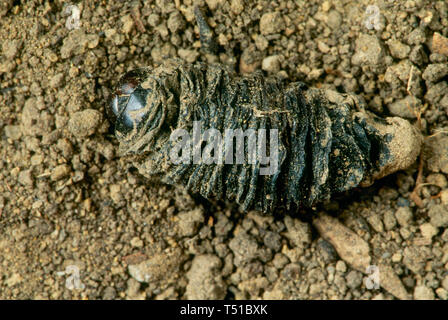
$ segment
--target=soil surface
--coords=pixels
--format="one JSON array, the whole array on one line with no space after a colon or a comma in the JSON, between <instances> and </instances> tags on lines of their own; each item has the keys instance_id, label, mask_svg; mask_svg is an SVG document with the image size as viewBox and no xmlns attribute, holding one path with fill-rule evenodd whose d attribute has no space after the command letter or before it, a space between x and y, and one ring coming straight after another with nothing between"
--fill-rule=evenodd
<instances>
[{"instance_id":1,"label":"soil surface","mask_svg":"<svg viewBox=\"0 0 448 320\"><path fill-rule=\"evenodd\" d=\"M448 5L446 1L289 1L194 0L118 1L33 1L4 0L0 7L0 299L403 299L448 299ZM423 151L418 161L408 169L379 180L369 188L355 189L313 209L268 215L255 211L243 212L232 203L207 201L178 188L157 184L139 175L127 158L118 157L116 140L106 112L115 85L122 74L138 67L158 65L168 58L178 58L188 61L219 62L240 73L249 73L258 70L312 86L357 94L367 102L369 110L381 116L400 116L416 124L425 136ZM202 49L194 13L195 4L201 8L218 44L217 54ZM376 273L365 270L367 265L379 272L380 286L374 286ZM354 241L341 241L341 233Z\"/></svg>"}]
</instances>

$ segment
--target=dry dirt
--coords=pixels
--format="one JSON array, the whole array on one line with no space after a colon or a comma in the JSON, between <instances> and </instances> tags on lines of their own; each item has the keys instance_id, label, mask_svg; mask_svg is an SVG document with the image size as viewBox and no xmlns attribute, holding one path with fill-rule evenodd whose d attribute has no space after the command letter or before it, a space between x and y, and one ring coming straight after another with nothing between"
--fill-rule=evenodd
<instances>
[{"instance_id":1,"label":"dry dirt","mask_svg":"<svg viewBox=\"0 0 448 320\"><path fill-rule=\"evenodd\" d=\"M417 0L413 1L253 1L225 0L85 1L68 2L3 0L0 8L0 299L393 299L397 298L448 299L448 39L448 5L446 1ZM269 216L254 212L240 212L233 203L210 202L173 187L157 185L139 176L127 160L117 156L117 143L105 112L114 87L122 73L141 66L156 66L171 56L189 61L221 62L242 73L258 70L315 86L359 94L379 116L398 115L418 124L426 137L421 180L417 178L418 162L406 170L382 179L369 188L354 190L312 210ZM367 263L379 266L399 290L392 289L385 283L371 290L363 265L350 258L350 246L327 234L325 224L334 224L362 246ZM218 42L218 56L208 54L200 48L199 33L193 15L194 3L202 8ZM375 10L366 12L367 5L377 4L379 19L375 21ZM75 21L77 9L80 13L79 26ZM416 118L419 109L423 110L420 122ZM417 182L419 189L411 196Z\"/></svg>"}]
</instances>

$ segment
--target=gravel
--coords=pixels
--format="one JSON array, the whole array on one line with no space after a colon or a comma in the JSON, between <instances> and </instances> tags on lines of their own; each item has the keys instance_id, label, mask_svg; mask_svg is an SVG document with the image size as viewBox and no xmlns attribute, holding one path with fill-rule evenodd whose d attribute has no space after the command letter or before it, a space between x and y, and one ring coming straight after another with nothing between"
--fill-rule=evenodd
<instances>
[{"instance_id":1,"label":"gravel","mask_svg":"<svg viewBox=\"0 0 448 320\"><path fill-rule=\"evenodd\" d=\"M80 111L73 114L68 123L68 129L72 134L78 138L83 138L93 134L97 129L101 123L102 115L99 111L91 109L85 109L87 110Z\"/></svg>"},{"instance_id":2,"label":"gravel","mask_svg":"<svg viewBox=\"0 0 448 320\"><path fill-rule=\"evenodd\" d=\"M76 1L81 13L80 28L67 29L63 3L7 0L0 3L0 137L0 299L336 299L446 299L448 290L448 185L448 65L448 4L443 1L420 1L396 2L391 6L378 3L380 17L377 29L366 27L366 2L308 1L265 1L243 4L239 1L208 0L199 2L220 47L215 56L201 49L192 1L174 2L167 1L97 2L89 0ZM406 118L421 128L424 135L423 169L418 180L418 163L371 186L335 196L332 200L309 210L280 211L270 216L255 212L242 212L230 202L207 202L180 189L145 180L118 152L106 110L120 75L137 67L156 65L169 58L178 58L188 61L218 62L239 73L261 72L293 81L303 81L308 85L359 94L369 111L384 117L392 115ZM364 283L369 265L379 266L381 288L370 291ZM78 270L83 289L72 290L66 286L68 266ZM421 124L416 122L421 109Z\"/></svg>"},{"instance_id":3,"label":"gravel","mask_svg":"<svg viewBox=\"0 0 448 320\"><path fill-rule=\"evenodd\" d=\"M226 296L227 288L221 277L217 276L222 265L221 260L217 257L213 255L197 255L194 259L187 275L189 281L186 290L186 297L189 299L199 300L214 299L222 299Z\"/></svg>"}]
</instances>

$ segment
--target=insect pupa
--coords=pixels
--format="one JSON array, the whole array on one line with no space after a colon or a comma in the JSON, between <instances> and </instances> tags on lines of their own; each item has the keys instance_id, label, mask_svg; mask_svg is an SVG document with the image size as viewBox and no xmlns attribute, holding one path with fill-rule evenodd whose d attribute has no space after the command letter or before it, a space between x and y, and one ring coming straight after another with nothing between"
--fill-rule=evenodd
<instances>
[{"instance_id":1,"label":"insect pupa","mask_svg":"<svg viewBox=\"0 0 448 320\"><path fill-rule=\"evenodd\" d=\"M361 99L354 94L342 94L335 91L311 88L300 82L291 82L273 77L266 77L260 72L242 76L234 74L221 65L200 63L188 64L177 61L169 61L156 68L144 68L131 71L121 78L111 105L115 118L115 134L119 141L120 154L130 157L132 162L142 175L170 185L183 185L191 192L201 194L204 198L225 199L237 202L244 210L255 209L270 213L279 206L289 207L293 205L309 207L320 201L330 198L333 193L343 192L358 186L368 186L374 181L411 165L419 155L422 141L421 133L406 120L396 117L381 118L367 111ZM252 135L246 133L254 131L259 143L264 132L265 154L276 154L277 168L270 174L260 174L269 166L259 157L249 159L254 151ZM179 148L179 141L172 138L173 132L189 133L191 138L194 130L199 137L199 146L193 138L184 140L182 145L190 148L187 156L183 155L182 161L173 161L173 148ZM230 148L226 148L226 142L234 150L242 151L245 156L243 163L229 163ZM212 142L209 128L221 134L221 143ZM228 129L238 130L244 136L225 136ZM192 159L195 153L203 156L205 151L209 153L209 158ZM268 139L271 131L278 132L276 141ZM196 132L200 123L200 133Z\"/></svg>"}]
</instances>

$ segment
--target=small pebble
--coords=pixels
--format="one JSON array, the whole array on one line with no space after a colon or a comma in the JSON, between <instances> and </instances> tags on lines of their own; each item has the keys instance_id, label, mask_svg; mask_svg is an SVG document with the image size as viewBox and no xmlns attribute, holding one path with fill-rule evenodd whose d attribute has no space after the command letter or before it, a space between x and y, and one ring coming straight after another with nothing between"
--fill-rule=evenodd
<instances>
[{"instance_id":1,"label":"small pebble","mask_svg":"<svg viewBox=\"0 0 448 320\"><path fill-rule=\"evenodd\" d=\"M97 129L101 123L102 119L102 115L99 111L92 109L87 109L82 111L77 112L72 115L68 123L68 129L72 134L78 138L83 138L93 134Z\"/></svg>"},{"instance_id":2,"label":"small pebble","mask_svg":"<svg viewBox=\"0 0 448 320\"><path fill-rule=\"evenodd\" d=\"M328 14L328 18L326 22L326 23L331 29L336 30L339 28L340 28L342 22L342 18L341 14L337 11L335 10L331 10Z\"/></svg>"},{"instance_id":3,"label":"small pebble","mask_svg":"<svg viewBox=\"0 0 448 320\"><path fill-rule=\"evenodd\" d=\"M432 64L428 65L422 75L422 78L427 81L433 82L437 82L447 75L448 75L448 65L445 63L439 63L435 64Z\"/></svg>"},{"instance_id":4,"label":"small pebble","mask_svg":"<svg viewBox=\"0 0 448 320\"><path fill-rule=\"evenodd\" d=\"M277 55L273 55L275 56L270 56L265 58L262 62L262 68L263 70L268 72L275 73L279 71L280 69L280 57Z\"/></svg>"},{"instance_id":5,"label":"small pebble","mask_svg":"<svg viewBox=\"0 0 448 320\"><path fill-rule=\"evenodd\" d=\"M63 86L64 82L64 74L62 73L58 73L51 78L50 83L50 87L55 88L59 88L59 87Z\"/></svg>"},{"instance_id":6,"label":"small pebble","mask_svg":"<svg viewBox=\"0 0 448 320\"><path fill-rule=\"evenodd\" d=\"M408 35L407 40L408 44L415 45L422 44L426 41L426 37L425 32L423 28L416 28Z\"/></svg>"},{"instance_id":7,"label":"small pebble","mask_svg":"<svg viewBox=\"0 0 448 320\"><path fill-rule=\"evenodd\" d=\"M426 182L430 184L438 187L442 189L446 188L448 186L448 182L445 176L446 175L444 175L440 173L432 173L434 174L429 174L426 178Z\"/></svg>"},{"instance_id":8,"label":"small pebble","mask_svg":"<svg viewBox=\"0 0 448 320\"><path fill-rule=\"evenodd\" d=\"M114 300L116 297L116 290L112 287L108 286L104 291L102 296L103 300Z\"/></svg>"},{"instance_id":9,"label":"small pebble","mask_svg":"<svg viewBox=\"0 0 448 320\"><path fill-rule=\"evenodd\" d=\"M347 286L352 289L355 289L361 286L363 277L361 273L357 271L353 270L349 272L346 277Z\"/></svg>"},{"instance_id":10,"label":"small pebble","mask_svg":"<svg viewBox=\"0 0 448 320\"><path fill-rule=\"evenodd\" d=\"M443 279L442 284L443 288L448 291L448 275L446 275Z\"/></svg>"},{"instance_id":11,"label":"small pebble","mask_svg":"<svg viewBox=\"0 0 448 320\"><path fill-rule=\"evenodd\" d=\"M22 136L22 132L20 126L16 125L8 125L4 127L4 130L6 137L14 141L14 140L18 140Z\"/></svg>"},{"instance_id":12,"label":"small pebble","mask_svg":"<svg viewBox=\"0 0 448 320\"><path fill-rule=\"evenodd\" d=\"M384 213L384 215L383 222L386 229L387 230L392 230L395 226L397 221L396 220L393 212L389 210Z\"/></svg>"},{"instance_id":13,"label":"small pebble","mask_svg":"<svg viewBox=\"0 0 448 320\"><path fill-rule=\"evenodd\" d=\"M365 65L363 64L371 65L375 65L379 64L384 56L384 49L380 40L374 35L363 34L358 37L356 41L356 49L355 53L352 58L352 63L356 65Z\"/></svg>"},{"instance_id":14,"label":"small pebble","mask_svg":"<svg viewBox=\"0 0 448 320\"><path fill-rule=\"evenodd\" d=\"M135 248L139 248L143 247L143 241L138 237L133 237L130 242L131 246Z\"/></svg>"},{"instance_id":15,"label":"small pebble","mask_svg":"<svg viewBox=\"0 0 448 320\"><path fill-rule=\"evenodd\" d=\"M407 57L411 49L408 45L406 45L399 41L394 39L390 39L392 40L387 41L388 46L392 56L398 59L403 59Z\"/></svg>"},{"instance_id":16,"label":"small pebble","mask_svg":"<svg viewBox=\"0 0 448 320\"><path fill-rule=\"evenodd\" d=\"M25 186L32 186L33 184L33 178L31 170L24 170L19 173L18 178L19 183L20 183Z\"/></svg>"},{"instance_id":17,"label":"small pebble","mask_svg":"<svg viewBox=\"0 0 448 320\"><path fill-rule=\"evenodd\" d=\"M435 227L447 227L448 225L448 208L445 206L440 204L436 204L431 207L428 211L428 215L430 218L430 223Z\"/></svg>"},{"instance_id":18,"label":"small pebble","mask_svg":"<svg viewBox=\"0 0 448 320\"><path fill-rule=\"evenodd\" d=\"M345 273L347 271L347 267L344 261L340 260L336 263L336 270L342 273Z\"/></svg>"},{"instance_id":19,"label":"small pebble","mask_svg":"<svg viewBox=\"0 0 448 320\"><path fill-rule=\"evenodd\" d=\"M448 189L444 190L442 190L440 194L440 196L442 204L447 205L448 205Z\"/></svg>"},{"instance_id":20,"label":"small pebble","mask_svg":"<svg viewBox=\"0 0 448 320\"><path fill-rule=\"evenodd\" d=\"M417 286L414 291L414 299L417 300L434 300L434 291L429 288L423 285L419 285L421 286Z\"/></svg>"},{"instance_id":21,"label":"small pebble","mask_svg":"<svg viewBox=\"0 0 448 320\"><path fill-rule=\"evenodd\" d=\"M398 222L401 226L408 226L412 219L412 212L410 208L408 207L401 207L395 212L395 216Z\"/></svg>"},{"instance_id":22,"label":"small pebble","mask_svg":"<svg viewBox=\"0 0 448 320\"><path fill-rule=\"evenodd\" d=\"M51 174L51 179L52 181L56 181L68 176L70 174L71 170L70 166L66 164L62 164L54 168Z\"/></svg>"},{"instance_id":23,"label":"small pebble","mask_svg":"<svg viewBox=\"0 0 448 320\"><path fill-rule=\"evenodd\" d=\"M440 33L436 32L433 35L432 51L443 55L448 56L448 38L441 35Z\"/></svg>"},{"instance_id":24,"label":"small pebble","mask_svg":"<svg viewBox=\"0 0 448 320\"><path fill-rule=\"evenodd\" d=\"M438 233L438 229L429 223L424 223L419 227L423 237L430 240Z\"/></svg>"},{"instance_id":25,"label":"small pebble","mask_svg":"<svg viewBox=\"0 0 448 320\"><path fill-rule=\"evenodd\" d=\"M282 16L279 12L269 12L271 13L267 13L263 14L260 20L259 27L260 25L260 31L262 35L266 35L278 33L282 31L285 27L285 23L284 20Z\"/></svg>"},{"instance_id":26,"label":"small pebble","mask_svg":"<svg viewBox=\"0 0 448 320\"><path fill-rule=\"evenodd\" d=\"M177 11L171 13L168 19L167 24L168 29L173 33L179 32L179 31L184 29L185 27L185 21L182 15L182 14Z\"/></svg>"},{"instance_id":27,"label":"small pebble","mask_svg":"<svg viewBox=\"0 0 448 320\"><path fill-rule=\"evenodd\" d=\"M391 114L397 116L404 118L411 119L415 119L418 111L422 104L421 100L410 95L409 95L404 98L397 101L389 105L388 107Z\"/></svg>"}]
</instances>

